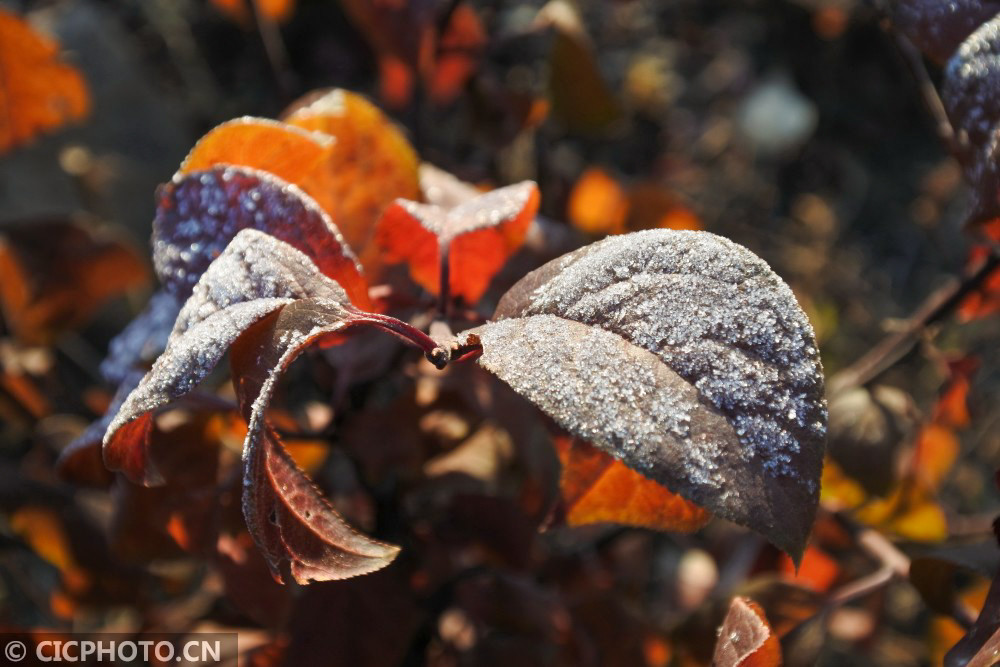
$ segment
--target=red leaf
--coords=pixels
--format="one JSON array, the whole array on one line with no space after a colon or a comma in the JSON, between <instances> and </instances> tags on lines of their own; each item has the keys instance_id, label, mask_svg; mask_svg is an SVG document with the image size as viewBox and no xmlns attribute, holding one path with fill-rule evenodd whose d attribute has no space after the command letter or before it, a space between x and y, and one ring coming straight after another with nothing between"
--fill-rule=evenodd
<instances>
[{"instance_id":1,"label":"red leaf","mask_svg":"<svg viewBox=\"0 0 1000 667\"><path fill-rule=\"evenodd\" d=\"M408 262L411 275L416 282L435 294L439 293L442 258L447 256L450 294L462 297L469 303L475 303L487 289L492 278L523 240L538 208L539 196L537 186L532 182L526 181L481 195L451 207L446 207L399 199L385 211L377 229L377 241L385 249L388 262Z\"/></svg>"}]
</instances>

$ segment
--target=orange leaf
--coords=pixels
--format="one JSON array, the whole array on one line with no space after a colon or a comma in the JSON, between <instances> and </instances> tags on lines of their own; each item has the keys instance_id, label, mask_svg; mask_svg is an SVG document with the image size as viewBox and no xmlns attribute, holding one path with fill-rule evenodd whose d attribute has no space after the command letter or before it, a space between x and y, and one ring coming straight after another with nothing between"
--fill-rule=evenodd
<instances>
[{"instance_id":1,"label":"orange leaf","mask_svg":"<svg viewBox=\"0 0 1000 667\"><path fill-rule=\"evenodd\" d=\"M808 546L797 572L793 561L786 555L782 554L781 565L781 571L784 577L794 583L819 592L825 592L829 590L837 579L840 569L836 560L819 548Z\"/></svg>"},{"instance_id":2,"label":"orange leaf","mask_svg":"<svg viewBox=\"0 0 1000 667\"><path fill-rule=\"evenodd\" d=\"M69 122L82 119L89 111L89 97L83 77L75 68L57 60L58 45L34 31L26 22L0 8L0 154L27 142L40 133L55 129Z\"/></svg>"},{"instance_id":3,"label":"orange leaf","mask_svg":"<svg viewBox=\"0 0 1000 667\"><path fill-rule=\"evenodd\" d=\"M232 20L244 25L249 24L253 9L252 3L256 2L261 16L276 22L285 22L292 14L295 7L295 0L210 0L211 4L218 10Z\"/></svg>"},{"instance_id":4,"label":"orange leaf","mask_svg":"<svg viewBox=\"0 0 1000 667\"><path fill-rule=\"evenodd\" d=\"M935 409L934 422L956 428L964 428L969 425L970 419L967 403L967 398L970 387L971 376L979 366L979 360L973 357L965 357L955 360L949 361L948 365L950 377L942 392Z\"/></svg>"},{"instance_id":5,"label":"orange leaf","mask_svg":"<svg viewBox=\"0 0 1000 667\"><path fill-rule=\"evenodd\" d=\"M598 167L592 167L584 171L574 186L569 198L567 215L570 222L580 230L590 234L617 234L625 231L625 223L629 208L629 202L624 190L607 171Z\"/></svg>"},{"instance_id":6,"label":"orange leaf","mask_svg":"<svg viewBox=\"0 0 1000 667\"><path fill-rule=\"evenodd\" d=\"M563 436L555 439L556 450L562 465L560 488L562 498L567 510L567 524L578 525L601 522L612 522L674 532L692 532L702 527L711 517L710 513L631 469L621 462L583 441Z\"/></svg>"},{"instance_id":7,"label":"orange leaf","mask_svg":"<svg viewBox=\"0 0 1000 667\"><path fill-rule=\"evenodd\" d=\"M964 298L957 312L966 320L970 320L988 316L1000 311L1000 269L994 269L985 279L979 288ZM974 270L987 260L992 251L991 247L985 244L975 246L970 250L967 264L968 270ZM994 242L1000 241L1000 217L982 224L978 229L985 236Z\"/></svg>"},{"instance_id":8,"label":"orange leaf","mask_svg":"<svg viewBox=\"0 0 1000 667\"><path fill-rule=\"evenodd\" d=\"M371 243L376 223L388 204L398 197L413 199L419 197L418 162L416 154L402 132L376 107L363 97L341 89L329 89L315 92L296 101L282 116L288 124L333 136L336 141L318 175L303 186L330 215L367 270L378 268L378 255Z\"/></svg>"},{"instance_id":9,"label":"orange leaf","mask_svg":"<svg viewBox=\"0 0 1000 667\"><path fill-rule=\"evenodd\" d=\"M57 334L85 323L108 298L144 282L147 276L146 268L134 249L117 239L101 237L70 221L45 220L13 224L0 229L0 307L11 329L25 342L36 343L50 340Z\"/></svg>"},{"instance_id":10,"label":"orange leaf","mask_svg":"<svg viewBox=\"0 0 1000 667\"><path fill-rule=\"evenodd\" d=\"M937 423L931 423L923 428L918 437L912 465L915 474L931 489L936 489L952 467L958 456L960 447L958 439L950 428Z\"/></svg>"},{"instance_id":11,"label":"orange leaf","mask_svg":"<svg viewBox=\"0 0 1000 667\"><path fill-rule=\"evenodd\" d=\"M451 207L426 204L400 199L387 208L377 228L376 241L384 251L388 262L408 262L412 279L430 292L439 294L442 257L447 255L450 295L476 303L488 287L493 277L522 242L538 209L540 195L536 185L529 180L476 196Z\"/></svg>"},{"instance_id":12,"label":"orange leaf","mask_svg":"<svg viewBox=\"0 0 1000 667\"><path fill-rule=\"evenodd\" d=\"M260 169L298 186L315 200L331 217L343 234L339 214L341 208L329 194L335 189L349 197L351 188L358 190L365 186L331 182L336 171L329 167L337 141L326 134L306 130L289 124L262 118L244 117L225 122L216 127L200 139L180 167L178 174L186 174L224 164ZM367 309L372 307L367 292L367 283L355 270L341 272L333 276L345 288L355 305Z\"/></svg>"},{"instance_id":13,"label":"orange leaf","mask_svg":"<svg viewBox=\"0 0 1000 667\"><path fill-rule=\"evenodd\" d=\"M762 609L752 599L737 597L732 602L724 622L720 630L712 661L714 667L778 667L783 663L780 645Z\"/></svg>"},{"instance_id":14,"label":"orange leaf","mask_svg":"<svg viewBox=\"0 0 1000 667\"><path fill-rule=\"evenodd\" d=\"M477 68L487 40L486 32L477 13L465 4L460 4L454 9L449 22L439 41L437 59L428 84L431 100L440 105L450 104L457 98L462 88Z\"/></svg>"}]
</instances>

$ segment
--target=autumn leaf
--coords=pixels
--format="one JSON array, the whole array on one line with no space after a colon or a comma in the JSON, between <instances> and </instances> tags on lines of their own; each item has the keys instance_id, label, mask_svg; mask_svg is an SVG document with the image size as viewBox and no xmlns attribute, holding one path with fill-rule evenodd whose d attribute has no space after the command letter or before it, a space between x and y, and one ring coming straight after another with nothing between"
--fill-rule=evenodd
<instances>
[{"instance_id":1,"label":"autumn leaf","mask_svg":"<svg viewBox=\"0 0 1000 667\"><path fill-rule=\"evenodd\" d=\"M271 174L250 168L220 167L179 175L159 189L157 214L153 224L153 259L157 274L165 288L180 297L186 297L207 267L242 229L257 229L288 243L310 257L321 271L341 284L353 302L364 308L368 304L367 285L354 255L327 214L304 192Z\"/></svg>"},{"instance_id":2,"label":"autumn leaf","mask_svg":"<svg viewBox=\"0 0 1000 667\"><path fill-rule=\"evenodd\" d=\"M463 297L469 303L475 303L487 289L492 278L522 242L539 206L539 192L534 182L526 181L480 195L451 207L446 207L406 200L397 200L385 211L377 229L377 242L385 250L387 262L408 262L411 275L416 282L434 294L439 293L441 276L447 276L451 296Z\"/></svg>"},{"instance_id":3,"label":"autumn leaf","mask_svg":"<svg viewBox=\"0 0 1000 667\"><path fill-rule=\"evenodd\" d=\"M0 155L31 140L38 135L58 128L70 122L81 120L89 113L90 103L85 81L77 69L58 60L58 45L34 31L26 22L4 9L0 9Z\"/></svg>"},{"instance_id":4,"label":"autumn leaf","mask_svg":"<svg viewBox=\"0 0 1000 667\"><path fill-rule=\"evenodd\" d=\"M287 124L333 137L335 141L319 172L300 182L290 179L311 194L333 219L349 244L358 254L366 270L373 271L379 268L379 258L373 243L376 223L386 207L397 197L416 199L419 195L417 156L405 136L381 111L362 96L340 89L314 91L293 103L281 116Z\"/></svg>"},{"instance_id":5,"label":"autumn leaf","mask_svg":"<svg viewBox=\"0 0 1000 667\"><path fill-rule=\"evenodd\" d=\"M655 230L608 238L557 259L524 277L500 300L492 322L459 335L460 341L483 347L478 362L546 412L565 430L596 445L639 472L713 513L760 532L797 560L801 557L818 502L826 421L822 371L811 328L790 290L758 257L734 243L707 233Z\"/></svg>"},{"instance_id":6,"label":"autumn leaf","mask_svg":"<svg viewBox=\"0 0 1000 667\"><path fill-rule=\"evenodd\" d=\"M990 1L971 1L949 6L933 0L903 0L893 5L893 26L908 37L916 46L937 62L944 63L953 55L961 43L980 25L996 15L997 3Z\"/></svg>"},{"instance_id":7,"label":"autumn leaf","mask_svg":"<svg viewBox=\"0 0 1000 667\"><path fill-rule=\"evenodd\" d=\"M296 4L295 0L209 0L213 6L232 20L245 25L249 24L253 11L259 11L262 16L272 21L283 22L289 19L294 11Z\"/></svg>"},{"instance_id":8,"label":"autumn leaf","mask_svg":"<svg viewBox=\"0 0 1000 667\"><path fill-rule=\"evenodd\" d=\"M584 232L592 234L617 234L625 231L625 223L629 208L629 202L625 191L607 171L598 167L591 167L584 171L574 185L569 197L567 208L567 219L576 227Z\"/></svg>"},{"instance_id":9,"label":"autumn leaf","mask_svg":"<svg viewBox=\"0 0 1000 667\"><path fill-rule=\"evenodd\" d=\"M571 525L582 525L599 522L610 522L676 532L692 532L703 526L712 517L709 513L628 467L609 455L575 438L560 437L554 440L562 468L560 483L561 496L567 512L566 521Z\"/></svg>"},{"instance_id":10,"label":"autumn leaf","mask_svg":"<svg viewBox=\"0 0 1000 667\"><path fill-rule=\"evenodd\" d=\"M427 83L430 96L433 102L441 106L449 105L459 96L464 85L476 71L487 43L487 35L477 12L467 4L461 2L453 10L438 43L435 65Z\"/></svg>"},{"instance_id":11,"label":"autumn leaf","mask_svg":"<svg viewBox=\"0 0 1000 667\"><path fill-rule=\"evenodd\" d=\"M733 600L719 633L712 661L713 667L779 667L782 663L781 647L762 609L752 599L738 597Z\"/></svg>"},{"instance_id":12,"label":"autumn leaf","mask_svg":"<svg viewBox=\"0 0 1000 667\"><path fill-rule=\"evenodd\" d=\"M944 667L992 667L1000 657L1000 576L993 580L978 618L963 638L944 656Z\"/></svg>"},{"instance_id":13,"label":"autumn leaf","mask_svg":"<svg viewBox=\"0 0 1000 667\"><path fill-rule=\"evenodd\" d=\"M148 272L145 264L131 245L111 235L95 233L85 226L72 221L55 219L10 223L0 227L0 304L5 320L17 336L25 342L36 343L51 341L57 335L87 322L108 299L145 282Z\"/></svg>"}]
</instances>

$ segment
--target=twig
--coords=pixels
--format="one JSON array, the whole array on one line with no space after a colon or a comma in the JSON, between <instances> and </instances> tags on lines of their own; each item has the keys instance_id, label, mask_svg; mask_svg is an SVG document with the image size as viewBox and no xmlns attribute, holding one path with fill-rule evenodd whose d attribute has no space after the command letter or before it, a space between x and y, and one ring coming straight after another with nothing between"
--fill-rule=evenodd
<instances>
[{"instance_id":1,"label":"twig","mask_svg":"<svg viewBox=\"0 0 1000 667\"><path fill-rule=\"evenodd\" d=\"M254 21L263 44L266 55L284 104L291 99L291 93L294 88L293 76L290 69L288 54L281 33L276 24L261 8L260 0L251 0L253 11Z\"/></svg>"},{"instance_id":2,"label":"twig","mask_svg":"<svg viewBox=\"0 0 1000 667\"><path fill-rule=\"evenodd\" d=\"M950 315L968 295L980 287L985 280L1000 266L1000 255L995 250L972 271L959 280L955 280L931 293L906 321L905 325L901 330L886 337L856 361L833 376L829 383L829 394L833 395L848 389L869 383L908 354L928 326Z\"/></svg>"}]
</instances>

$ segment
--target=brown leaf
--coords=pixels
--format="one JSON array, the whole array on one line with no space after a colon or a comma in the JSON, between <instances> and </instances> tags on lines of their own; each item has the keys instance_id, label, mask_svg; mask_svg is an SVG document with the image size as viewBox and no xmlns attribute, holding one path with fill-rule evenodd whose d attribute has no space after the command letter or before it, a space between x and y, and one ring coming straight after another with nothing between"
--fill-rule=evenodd
<instances>
[{"instance_id":1,"label":"brown leaf","mask_svg":"<svg viewBox=\"0 0 1000 667\"><path fill-rule=\"evenodd\" d=\"M434 294L439 292L443 256L447 258L450 294L462 297L469 303L475 303L489 286L490 280L522 242L538 208L539 196L537 187L533 182L525 181L478 196L449 208L399 199L388 207L377 227L377 242L385 251L388 262L408 262L413 279Z\"/></svg>"},{"instance_id":2,"label":"brown leaf","mask_svg":"<svg viewBox=\"0 0 1000 667\"><path fill-rule=\"evenodd\" d=\"M27 23L8 11L0 8L0 154L29 141L42 132L50 131L72 121L80 120L88 114L90 106L89 97L84 79L76 68L58 61L58 45L34 31Z\"/></svg>"},{"instance_id":3,"label":"brown leaf","mask_svg":"<svg viewBox=\"0 0 1000 667\"><path fill-rule=\"evenodd\" d=\"M9 326L20 339L30 343L48 342L58 334L82 325L92 317L108 298L141 284L148 278L146 265L130 245L109 235L97 233L73 221L57 220L28 221L4 225L0 230L0 307Z\"/></svg>"},{"instance_id":4,"label":"brown leaf","mask_svg":"<svg viewBox=\"0 0 1000 667\"><path fill-rule=\"evenodd\" d=\"M249 425L244 448L244 480L243 511L251 534L264 555L275 578L284 582L289 574L298 583L344 579L372 572L388 565L398 553L398 547L371 539L350 527L288 455L276 433L266 422L266 411L279 376L297 355L317 337L343 329L350 324L350 318L336 302L318 299L305 299L293 303L254 326L236 341L231 354L234 382L241 407Z\"/></svg>"},{"instance_id":5,"label":"brown leaf","mask_svg":"<svg viewBox=\"0 0 1000 667\"><path fill-rule=\"evenodd\" d=\"M164 352L117 412L104 439L104 459L109 468L125 472L133 482L155 484L160 478L148 455L148 438L151 426L152 412L193 389L212 369L235 339L255 321L298 298L317 296L341 307L348 302L344 290L325 275L303 254L288 244L255 229L243 229L203 274L178 316Z\"/></svg>"},{"instance_id":6,"label":"brown leaf","mask_svg":"<svg viewBox=\"0 0 1000 667\"><path fill-rule=\"evenodd\" d=\"M733 601L720 631L712 661L713 667L778 667L782 664L780 644L771 629L763 610L752 600L748 598L736 597Z\"/></svg>"},{"instance_id":7,"label":"brown leaf","mask_svg":"<svg viewBox=\"0 0 1000 667\"><path fill-rule=\"evenodd\" d=\"M822 372L811 327L787 286L760 259L742 247L708 233L653 230L605 239L555 260L526 276L501 299L493 322L465 333L465 342L481 341L480 363L542 409L572 434L590 441L638 471L715 514L757 530L797 560L801 557L818 502L826 420Z\"/></svg>"}]
</instances>

